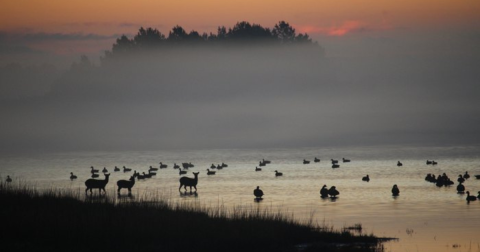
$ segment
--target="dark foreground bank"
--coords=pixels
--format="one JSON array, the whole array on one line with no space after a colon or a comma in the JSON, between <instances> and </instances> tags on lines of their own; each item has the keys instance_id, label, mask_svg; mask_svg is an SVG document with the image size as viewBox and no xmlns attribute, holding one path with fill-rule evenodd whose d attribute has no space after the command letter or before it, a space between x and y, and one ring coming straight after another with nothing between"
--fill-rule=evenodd
<instances>
[{"instance_id":1,"label":"dark foreground bank","mask_svg":"<svg viewBox=\"0 0 480 252\"><path fill-rule=\"evenodd\" d=\"M174 205L162 200L124 200L108 196L83 199L80 191L54 189L40 192L26 185L0 183L1 225L0 243L3 251L383 251L382 240L371 235L354 235L349 232L335 231L330 228L300 223L284 214L265 211L210 209L185 205Z\"/></svg>"}]
</instances>

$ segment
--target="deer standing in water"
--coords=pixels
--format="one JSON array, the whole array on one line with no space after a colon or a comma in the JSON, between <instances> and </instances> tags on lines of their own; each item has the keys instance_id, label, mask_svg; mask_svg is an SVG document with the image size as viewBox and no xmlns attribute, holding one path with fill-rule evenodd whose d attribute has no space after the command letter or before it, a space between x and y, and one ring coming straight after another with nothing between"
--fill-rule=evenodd
<instances>
[{"instance_id":1,"label":"deer standing in water","mask_svg":"<svg viewBox=\"0 0 480 252\"><path fill-rule=\"evenodd\" d=\"M193 172L193 173L195 177L193 178L183 177L179 179L180 183L179 192L182 187L182 185L185 189L186 192L187 190L187 186L191 187L190 188L190 194L192 191L192 187L194 187L196 193L197 189L196 186L198 182L198 176L199 172Z\"/></svg>"},{"instance_id":2,"label":"deer standing in water","mask_svg":"<svg viewBox=\"0 0 480 252\"><path fill-rule=\"evenodd\" d=\"M92 189L99 189L99 193L101 194L102 189L106 194L105 187L107 183L108 183L110 174L103 174L105 175L105 179L104 180L90 179L86 180L85 183L86 187L87 187L85 191L87 193L88 190L90 190L91 195L92 193Z\"/></svg>"}]
</instances>

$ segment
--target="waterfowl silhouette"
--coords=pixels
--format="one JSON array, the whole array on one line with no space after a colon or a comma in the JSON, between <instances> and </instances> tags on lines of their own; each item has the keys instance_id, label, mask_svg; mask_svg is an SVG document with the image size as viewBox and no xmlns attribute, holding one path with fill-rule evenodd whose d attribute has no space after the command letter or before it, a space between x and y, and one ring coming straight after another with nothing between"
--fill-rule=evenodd
<instances>
[{"instance_id":1,"label":"waterfowl silhouette","mask_svg":"<svg viewBox=\"0 0 480 252\"><path fill-rule=\"evenodd\" d=\"M263 159L262 158L263 163L268 164L272 163L271 162L271 161Z\"/></svg>"},{"instance_id":2,"label":"waterfowl silhouette","mask_svg":"<svg viewBox=\"0 0 480 252\"><path fill-rule=\"evenodd\" d=\"M332 164L337 164L338 162L338 160L331 159Z\"/></svg>"},{"instance_id":3,"label":"waterfowl silhouette","mask_svg":"<svg viewBox=\"0 0 480 252\"><path fill-rule=\"evenodd\" d=\"M181 170L179 167L179 175L186 174L187 174L187 171L185 170Z\"/></svg>"},{"instance_id":4,"label":"waterfowl silhouette","mask_svg":"<svg viewBox=\"0 0 480 252\"><path fill-rule=\"evenodd\" d=\"M320 158L319 160L316 156L314 159L314 161L315 163L320 162Z\"/></svg>"},{"instance_id":5,"label":"waterfowl silhouette","mask_svg":"<svg viewBox=\"0 0 480 252\"><path fill-rule=\"evenodd\" d=\"M108 171L105 166L102 171L104 173L108 173Z\"/></svg>"},{"instance_id":6,"label":"waterfowl silhouette","mask_svg":"<svg viewBox=\"0 0 480 252\"><path fill-rule=\"evenodd\" d=\"M467 195L466 200L469 201L476 201L477 199L478 198L472 195L471 196L468 190L466 193Z\"/></svg>"},{"instance_id":7,"label":"waterfowl silhouette","mask_svg":"<svg viewBox=\"0 0 480 252\"><path fill-rule=\"evenodd\" d=\"M93 165L92 167L91 165L91 173L97 173L100 171L98 169L94 169Z\"/></svg>"},{"instance_id":8,"label":"waterfowl silhouette","mask_svg":"<svg viewBox=\"0 0 480 252\"><path fill-rule=\"evenodd\" d=\"M403 165L399 160L397 163L397 166L403 166Z\"/></svg>"},{"instance_id":9,"label":"waterfowl silhouette","mask_svg":"<svg viewBox=\"0 0 480 252\"><path fill-rule=\"evenodd\" d=\"M370 182L369 181L370 179L368 173L366 176L362 177L362 181Z\"/></svg>"},{"instance_id":10,"label":"waterfowl silhouette","mask_svg":"<svg viewBox=\"0 0 480 252\"><path fill-rule=\"evenodd\" d=\"M465 180L461 174L459 175L458 176L457 182L458 181L460 183L466 182L465 181Z\"/></svg>"},{"instance_id":11,"label":"waterfowl silhouette","mask_svg":"<svg viewBox=\"0 0 480 252\"><path fill-rule=\"evenodd\" d=\"M12 182L12 180L9 175L7 175L6 182L8 183Z\"/></svg>"},{"instance_id":12,"label":"waterfowl silhouette","mask_svg":"<svg viewBox=\"0 0 480 252\"><path fill-rule=\"evenodd\" d=\"M335 186L333 186L328 190L328 195L329 193L330 197L335 198L340 194L338 190L337 190Z\"/></svg>"},{"instance_id":13,"label":"waterfowl silhouette","mask_svg":"<svg viewBox=\"0 0 480 252\"><path fill-rule=\"evenodd\" d=\"M437 165L437 162L432 160L432 165Z\"/></svg>"},{"instance_id":14,"label":"waterfowl silhouette","mask_svg":"<svg viewBox=\"0 0 480 252\"><path fill-rule=\"evenodd\" d=\"M96 173L92 173L91 178L98 178L99 176L100 175Z\"/></svg>"},{"instance_id":15,"label":"waterfowl silhouette","mask_svg":"<svg viewBox=\"0 0 480 252\"><path fill-rule=\"evenodd\" d=\"M72 173L74 172L69 173L71 174L70 179L72 180L77 179L77 176Z\"/></svg>"},{"instance_id":16,"label":"waterfowl silhouette","mask_svg":"<svg viewBox=\"0 0 480 252\"><path fill-rule=\"evenodd\" d=\"M263 192L259 187L258 185L256 189L254 189L253 193L256 198L258 199L263 198L261 197L265 194Z\"/></svg>"},{"instance_id":17,"label":"waterfowl silhouette","mask_svg":"<svg viewBox=\"0 0 480 252\"><path fill-rule=\"evenodd\" d=\"M151 176L156 176L156 172L151 171L153 170L148 170L148 174Z\"/></svg>"},{"instance_id":18,"label":"waterfowl silhouette","mask_svg":"<svg viewBox=\"0 0 480 252\"><path fill-rule=\"evenodd\" d=\"M150 166L149 167L149 171L157 171L158 169L158 168Z\"/></svg>"},{"instance_id":19,"label":"waterfowl silhouette","mask_svg":"<svg viewBox=\"0 0 480 252\"><path fill-rule=\"evenodd\" d=\"M428 160L426 162L427 165L431 165L432 163L432 161Z\"/></svg>"},{"instance_id":20,"label":"waterfowl silhouette","mask_svg":"<svg viewBox=\"0 0 480 252\"><path fill-rule=\"evenodd\" d=\"M398 186L396 184L393 186L391 191L393 196L399 196L400 191L399 190Z\"/></svg>"},{"instance_id":21,"label":"waterfowl silhouette","mask_svg":"<svg viewBox=\"0 0 480 252\"><path fill-rule=\"evenodd\" d=\"M212 165L210 167L211 169L215 169L216 167L212 162Z\"/></svg>"},{"instance_id":22,"label":"waterfowl silhouette","mask_svg":"<svg viewBox=\"0 0 480 252\"><path fill-rule=\"evenodd\" d=\"M116 165L114 168L114 172L116 172L120 171L120 167L119 169Z\"/></svg>"},{"instance_id":23,"label":"waterfowl silhouette","mask_svg":"<svg viewBox=\"0 0 480 252\"><path fill-rule=\"evenodd\" d=\"M342 158L343 163L351 162L352 161L348 159Z\"/></svg>"},{"instance_id":24,"label":"waterfowl silhouette","mask_svg":"<svg viewBox=\"0 0 480 252\"><path fill-rule=\"evenodd\" d=\"M465 186L461 183L460 182L457 186L457 193L464 193L465 191Z\"/></svg>"},{"instance_id":25,"label":"waterfowl silhouette","mask_svg":"<svg viewBox=\"0 0 480 252\"><path fill-rule=\"evenodd\" d=\"M150 174L145 174L145 172L143 172L142 171L144 178L150 178L153 176Z\"/></svg>"},{"instance_id":26,"label":"waterfowl silhouette","mask_svg":"<svg viewBox=\"0 0 480 252\"><path fill-rule=\"evenodd\" d=\"M207 175L215 175L216 172L214 171L210 171L208 168L207 171Z\"/></svg>"},{"instance_id":27,"label":"waterfowl silhouette","mask_svg":"<svg viewBox=\"0 0 480 252\"><path fill-rule=\"evenodd\" d=\"M283 176L283 173L279 172L276 170L275 171L275 176Z\"/></svg>"},{"instance_id":28,"label":"waterfowl silhouette","mask_svg":"<svg viewBox=\"0 0 480 252\"><path fill-rule=\"evenodd\" d=\"M222 162L221 167L222 165L222 168L228 167L228 165Z\"/></svg>"},{"instance_id":29,"label":"waterfowl silhouette","mask_svg":"<svg viewBox=\"0 0 480 252\"><path fill-rule=\"evenodd\" d=\"M259 166L265 166L267 164L261 161L259 162Z\"/></svg>"},{"instance_id":30,"label":"waterfowl silhouette","mask_svg":"<svg viewBox=\"0 0 480 252\"><path fill-rule=\"evenodd\" d=\"M332 168L338 168L341 166L339 164L335 163L333 165L332 163Z\"/></svg>"},{"instance_id":31,"label":"waterfowl silhouette","mask_svg":"<svg viewBox=\"0 0 480 252\"><path fill-rule=\"evenodd\" d=\"M124 165L123 168L123 172L129 172L133 169L129 168L126 168Z\"/></svg>"},{"instance_id":32,"label":"waterfowl silhouette","mask_svg":"<svg viewBox=\"0 0 480 252\"><path fill-rule=\"evenodd\" d=\"M218 171L219 170L223 169L223 166L219 164L217 166Z\"/></svg>"},{"instance_id":33,"label":"waterfowl silhouette","mask_svg":"<svg viewBox=\"0 0 480 252\"><path fill-rule=\"evenodd\" d=\"M261 171L263 169L261 168L255 167L255 171Z\"/></svg>"},{"instance_id":34,"label":"waterfowl silhouette","mask_svg":"<svg viewBox=\"0 0 480 252\"><path fill-rule=\"evenodd\" d=\"M326 185L323 185L323 186L320 191L320 194L322 198L327 198L329 195L329 190L328 190Z\"/></svg>"},{"instance_id":35,"label":"waterfowl silhouette","mask_svg":"<svg viewBox=\"0 0 480 252\"><path fill-rule=\"evenodd\" d=\"M311 162L309 161L304 159L303 162L303 164L309 164Z\"/></svg>"},{"instance_id":36,"label":"waterfowl silhouette","mask_svg":"<svg viewBox=\"0 0 480 252\"><path fill-rule=\"evenodd\" d=\"M166 168L169 166L166 164L161 163L163 162L159 162L160 166L160 169Z\"/></svg>"},{"instance_id":37,"label":"waterfowl silhouette","mask_svg":"<svg viewBox=\"0 0 480 252\"><path fill-rule=\"evenodd\" d=\"M469 176L468 172L467 170L463 176L464 179L466 179L470 178L470 174Z\"/></svg>"},{"instance_id":38,"label":"waterfowl silhouette","mask_svg":"<svg viewBox=\"0 0 480 252\"><path fill-rule=\"evenodd\" d=\"M175 163L174 164L173 168L175 169L179 169L181 167Z\"/></svg>"},{"instance_id":39,"label":"waterfowl silhouette","mask_svg":"<svg viewBox=\"0 0 480 252\"><path fill-rule=\"evenodd\" d=\"M474 175L476 179L480 179L480 175Z\"/></svg>"}]
</instances>

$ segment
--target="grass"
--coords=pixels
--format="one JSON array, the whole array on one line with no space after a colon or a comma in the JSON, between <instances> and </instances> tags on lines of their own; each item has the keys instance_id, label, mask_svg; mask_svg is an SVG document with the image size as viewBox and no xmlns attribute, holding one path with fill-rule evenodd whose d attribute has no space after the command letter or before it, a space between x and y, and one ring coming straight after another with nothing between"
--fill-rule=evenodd
<instances>
[{"instance_id":1,"label":"grass","mask_svg":"<svg viewBox=\"0 0 480 252\"><path fill-rule=\"evenodd\" d=\"M175 203L153 196L134 199L107 196L85 197L84 191L68 189L53 189L39 191L26 183L8 184L0 182L0 196L2 221L0 239L3 251L281 251L383 251L382 239L369 235L357 235L344 231L335 231L332 227L320 226L310 221L301 224L291 216L278 211L238 208L208 207L190 203Z\"/></svg>"}]
</instances>

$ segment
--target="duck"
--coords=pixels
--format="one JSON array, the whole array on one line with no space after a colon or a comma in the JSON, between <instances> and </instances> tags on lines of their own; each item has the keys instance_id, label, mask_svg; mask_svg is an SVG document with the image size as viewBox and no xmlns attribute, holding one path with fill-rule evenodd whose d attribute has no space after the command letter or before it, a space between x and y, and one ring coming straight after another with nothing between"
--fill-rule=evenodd
<instances>
[{"instance_id":1,"label":"duck","mask_svg":"<svg viewBox=\"0 0 480 252\"><path fill-rule=\"evenodd\" d=\"M173 168L175 169L179 169L181 167L175 163L174 164Z\"/></svg>"},{"instance_id":2,"label":"duck","mask_svg":"<svg viewBox=\"0 0 480 252\"><path fill-rule=\"evenodd\" d=\"M158 169L158 168L150 166L149 167L149 171L157 171Z\"/></svg>"},{"instance_id":3,"label":"duck","mask_svg":"<svg viewBox=\"0 0 480 252\"><path fill-rule=\"evenodd\" d=\"M311 162L309 161L304 159L303 162L303 164L309 164Z\"/></svg>"},{"instance_id":4,"label":"duck","mask_svg":"<svg viewBox=\"0 0 480 252\"><path fill-rule=\"evenodd\" d=\"M426 160L426 164L429 165L433 164L432 163L432 161L428 160Z\"/></svg>"},{"instance_id":5,"label":"duck","mask_svg":"<svg viewBox=\"0 0 480 252\"><path fill-rule=\"evenodd\" d=\"M267 164L261 161L259 162L259 166L265 166Z\"/></svg>"},{"instance_id":6,"label":"duck","mask_svg":"<svg viewBox=\"0 0 480 252\"><path fill-rule=\"evenodd\" d=\"M181 170L179 167L179 175L186 174L187 174L187 171L185 170Z\"/></svg>"},{"instance_id":7,"label":"duck","mask_svg":"<svg viewBox=\"0 0 480 252\"><path fill-rule=\"evenodd\" d=\"M116 165L114 168L114 172L116 172L120 171L120 167L119 169Z\"/></svg>"},{"instance_id":8,"label":"duck","mask_svg":"<svg viewBox=\"0 0 480 252\"><path fill-rule=\"evenodd\" d=\"M349 159L342 158L343 163L351 162L351 160Z\"/></svg>"},{"instance_id":9,"label":"duck","mask_svg":"<svg viewBox=\"0 0 480 252\"><path fill-rule=\"evenodd\" d=\"M74 172L69 173L71 174L70 179L72 180L77 179L77 176L72 173Z\"/></svg>"},{"instance_id":10,"label":"duck","mask_svg":"<svg viewBox=\"0 0 480 252\"><path fill-rule=\"evenodd\" d=\"M12 182L12 180L8 174L7 177L6 182L8 183Z\"/></svg>"},{"instance_id":11,"label":"duck","mask_svg":"<svg viewBox=\"0 0 480 252\"><path fill-rule=\"evenodd\" d=\"M261 171L263 169L261 168L255 167L255 171Z\"/></svg>"},{"instance_id":12,"label":"duck","mask_svg":"<svg viewBox=\"0 0 480 252\"><path fill-rule=\"evenodd\" d=\"M470 174L469 176L468 172L467 170L463 176L464 179L466 179L470 178Z\"/></svg>"},{"instance_id":13,"label":"duck","mask_svg":"<svg viewBox=\"0 0 480 252\"><path fill-rule=\"evenodd\" d=\"M124 165L123 167L123 171L125 172L129 172L133 169L129 168L126 168Z\"/></svg>"},{"instance_id":14,"label":"duck","mask_svg":"<svg viewBox=\"0 0 480 252\"><path fill-rule=\"evenodd\" d=\"M403 166L403 165L399 160L397 163L397 166Z\"/></svg>"},{"instance_id":15,"label":"duck","mask_svg":"<svg viewBox=\"0 0 480 252\"><path fill-rule=\"evenodd\" d=\"M229 166L228 165L222 162L221 166L224 168Z\"/></svg>"},{"instance_id":16,"label":"duck","mask_svg":"<svg viewBox=\"0 0 480 252\"><path fill-rule=\"evenodd\" d=\"M283 173L279 172L276 170L275 171L275 176L283 176Z\"/></svg>"},{"instance_id":17,"label":"duck","mask_svg":"<svg viewBox=\"0 0 480 252\"><path fill-rule=\"evenodd\" d=\"M144 179L145 178L150 178L153 176L150 174L145 174L145 172L143 172Z\"/></svg>"},{"instance_id":18,"label":"duck","mask_svg":"<svg viewBox=\"0 0 480 252\"><path fill-rule=\"evenodd\" d=\"M99 176L100 175L96 173L92 173L91 177L94 178L98 178Z\"/></svg>"},{"instance_id":19,"label":"duck","mask_svg":"<svg viewBox=\"0 0 480 252\"><path fill-rule=\"evenodd\" d=\"M461 174L459 175L458 176L457 182L458 181L460 183L466 182L465 181L465 180Z\"/></svg>"},{"instance_id":20,"label":"duck","mask_svg":"<svg viewBox=\"0 0 480 252\"><path fill-rule=\"evenodd\" d=\"M102 171L104 173L108 173L108 171L105 166Z\"/></svg>"},{"instance_id":21,"label":"duck","mask_svg":"<svg viewBox=\"0 0 480 252\"><path fill-rule=\"evenodd\" d=\"M215 169L216 167L212 162L212 165L210 167L211 169Z\"/></svg>"},{"instance_id":22,"label":"duck","mask_svg":"<svg viewBox=\"0 0 480 252\"><path fill-rule=\"evenodd\" d=\"M457 186L457 193L464 193L465 191L465 186L461 183L460 182Z\"/></svg>"},{"instance_id":23,"label":"duck","mask_svg":"<svg viewBox=\"0 0 480 252\"><path fill-rule=\"evenodd\" d=\"M438 163L437 162L432 160L432 165L437 165Z\"/></svg>"},{"instance_id":24,"label":"duck","mask_svg":"<svg viewBox=\"0 0 480 252\"><path fill-rule=\"evenodd\" d=\"M330 197L335 198L340 194L338 190L337 190L335 186L333 186L328 190L328 195L329 193Z\"/></svg>"},{"instance_id":25,"label":"duck","mask_svg":"<svg viewBox=\"0 0 480 252\"><path fill-rule=\"evenodd\" d=\"M262 197L264 194L263 192L259 187L258 185L256 189L254 189L254 195L257 199L262 198Z\"/></svg>"},{"instance_id":26,"label":"duck","mask_svg":"<svg viewBox=\"0 0 480 252\"><path fill-rule=\"evenodd\" d=\"M362 177L362 181L370 182L369 181L370 179L368 173L366 176Z\"/></svg>"},{"instance_id":27,"label":"duck","mask_svg":"<svg viewBox=\"0 0 480 252\"><path fill-rule=\"evenodd\" d=\"M329 195L328 196L329 192L328 194L329 190L327 189L327 185L323 185L323 186L320 191L320 194L322 198L327 198Z\"/></svg>"},{"instance_id":28,"label":"duck","mask_svg":"<svg viewBox=\"0 0 480 252\"><path fill-rule=\"evenodd\" d=\"M338 163L338 160L331 159L332 164L334 164Z\"/></svg>"},{"instance_id":29,"label":"duck","mask_svg":"<svg viewBox=\"0 0 480 252\"><path fill-rule=\"evenodd\" d=\"M391 191L393 196L399 196L399 191L400 193L398 186L395 184L392 188L392 190Z\"/></svg>"},{"instance_id":30,"label":"duck","mask_svg":"<svg viewBox=\"0 0 480 252\"><path fill-rule=\"evenodd\" d=\"M214 171L210 171L208 168L207 171L207 175L215 175L216 172Z\"/></svg>"},{"instance_id":31,"label":"duck","mask_svg":"<svg viewBox=\"0 0 480 252\"><path fill-rule=\"evenodd\" d=\"M91 165L91 173L96 173L100 171L98 169L94 169L93 165L92 167Z\"/></svg>"},{"instance_id":32,"label":"duck","mask_svg":"<svg viewBox=\"0 0 480 252\"><path fill-rule=\"evenodd\" d=\"M332 168L338 168L341 166L339 164L335 163L333 165L332 163Z\"/></svg>"},{"instance_id":33,"label":"duck","mask_svg":"<svg viewBox=\"0 0 480 252\"><path fill-rule=\"evenodd\" d=\"M314 161L315 163L320 162L320 158L319 160L316 156L314 159Z\"/></svg>"},{"instance_id":34,"label":"duck","mask_svg":"<svg viewBox=\"0 0 480 252\"><path fill-rule=\"evenodd\" d=\"M269 160L262 159L263 163L268 164L270 164L272 162Z\"/></svg>"},{"instance_id":35,"label":"duck","mask_svg":"<svg viewBox=\"0 0 480 252\"><path fill-rule=\"evenodd\" d=\"M477 199L478 198L472 195L471 196L468 190L466 193L467 195L466 200L469 201L476 201Z\"/></svg>"},{"instance_id":36,"label":"duck","mask_svg":"<svg viewBox=\"0 0 480 252\"><path fill-rule=\"evenodd\" d=\"M166 164L161 163L163 162L159 162L160 166L161 169L166 168L169 166Z\"/></svg>"}]
</instances>

